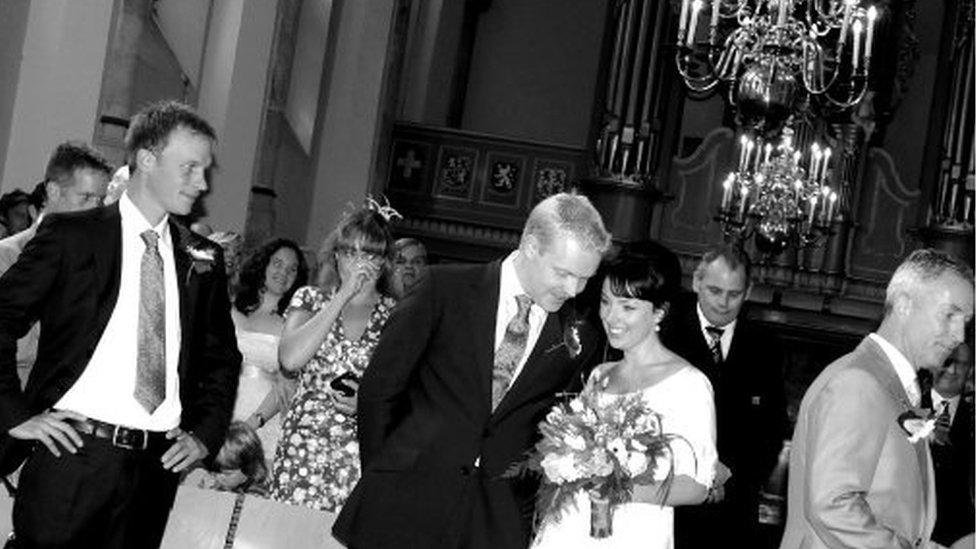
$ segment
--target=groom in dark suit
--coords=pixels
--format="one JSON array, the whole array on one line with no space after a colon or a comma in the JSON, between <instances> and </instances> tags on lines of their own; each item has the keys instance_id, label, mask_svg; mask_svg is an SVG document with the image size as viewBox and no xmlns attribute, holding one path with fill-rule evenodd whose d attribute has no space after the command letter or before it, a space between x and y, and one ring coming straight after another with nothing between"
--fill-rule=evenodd
<instances>
[{"instance_id":1,"label":"groom in dark suit","mask_svg":"<svg viewBox=\"0 0 976 549\"><path fill-rule=\"evenodd\" d=\"M521 548L529 545L536 481L502 477L511 464L522 459L538 437L538 425L555 402L556 395L579 375L584 365L599 359L597 330L574 317L571 300L595 273L611 241L597 212L585 197L559 193L539 203L532 211L523 232L519 249L501 261L480 265L434 266L422 284L403 300L387 324L361 383L358 405L358 425L363 474L333 527L336 537L353 548Z\"/></svg>"},{"instance_id":2,"label":"groom in dark suit","mask_svg":"<svg viewBox=\"0 0 976 549\"><path fill-rule=\"evenodd\" d=\"M717 445L720 463L730 471L731 477L724 483L715 483L705 504L675 508L675 546L679 549L707 549L724 546L733 540L738 546L759 547L757 519L759 489L770 473L787 432L787 424L783 378L783 352L777 337L740 314L751 287L749 258L739 248L732 246L717 246L705 252L693 276L693 299L675 304L662 327L661 340L665 345L700 369L710 380L715 394Z\"/></svg>"},{"instance_id":3,"label":"groom in dark suit","mask_svg":"<svg viewBox=\"0 0 976 549\"><path fill-rule=\"evenodd\" d=\"M132 178L120 202L100 209L46 216L14 266L0 279L0 430L0 456L6 474L26 457L12 514L18 547L84 547L121 548L158 546L175 496L179 473L206 456L215 456L222 443L235 396L240 362L229 312L223 263L218 248L175 223L170 216L187 214L199 195L206 190L205 172L212 163L213 128L188 107L171 101L153 105L134 117L125 141ZM41 327L38 355L25 389L21 391L15 368L16 341L37 320Z\"/></svg>"}]
</instances>

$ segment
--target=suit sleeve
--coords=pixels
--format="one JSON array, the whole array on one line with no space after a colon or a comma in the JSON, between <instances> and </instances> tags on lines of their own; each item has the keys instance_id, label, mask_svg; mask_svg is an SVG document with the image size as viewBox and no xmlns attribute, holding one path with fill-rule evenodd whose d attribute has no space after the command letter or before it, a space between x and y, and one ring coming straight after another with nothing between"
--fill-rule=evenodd
<instances>
[{"instance_id":1,"label":"suit sleeve","mask_svg":"<svg viewBox=\"0 0 976 549\"><path fill-rule=\"evenodd\" d=\"M806 477L808 481L805 492L808 521L826 546L834 548L882 549L911 547L911 543L877 521L866 499L887 437L889 422L896 419L885 417L877 411L887 409L885 402L888 398L872 375L861 370L854 369L838 373L812 404L808 417L809 424Z\"/></svg>"},{"instance_id":2,"label":"suit sleeve","mask_svg":"<svg viewBox=\"0 0 976 549\"><path fill-rule=\"evenodd\" d=\"M182 403L185 408L183 429L192 432L209 450L208 458L214 459L223 443L226 430L229 424L237 391L242 358L238 348L231 316L224 269L224 261L219 249L215 249L214 268L206 283L202 282L198 296L197 317L194 323L194 339L188 366L194 385L190 402Z\"/></svg>"},{"instance_id":3,"label":"suit sleeve","mask_svg":"<svg viewBox=\"0 0 976 549\"><path fill-rule=\"evenodd\" d=\"M406 394L410 380L422 361L429 341L436 327L437 320L434 288L439 274L432 268L430 273L418 287L399 303L386 324L363 377L358 393L357 419L361 461L364 469L379 452L397 420L402 417L402 407L406 405Z\"/></svg>"},{"instance_id":4,"label":"suit sleeve","mask_svg":"<svg viewBox=\"0 0 976 549\"><path fill-rule=\"evenodd\" d=\"M62 252L62 239L58 234L61 224L56 216L47 216L39 227L37 233L27 244L17 260L0 278L0 433L4 433L33 416L24 397L16 367L17 341L23 337L38 318L52 286L57 279Z\"/></svg>"}]
</instances>

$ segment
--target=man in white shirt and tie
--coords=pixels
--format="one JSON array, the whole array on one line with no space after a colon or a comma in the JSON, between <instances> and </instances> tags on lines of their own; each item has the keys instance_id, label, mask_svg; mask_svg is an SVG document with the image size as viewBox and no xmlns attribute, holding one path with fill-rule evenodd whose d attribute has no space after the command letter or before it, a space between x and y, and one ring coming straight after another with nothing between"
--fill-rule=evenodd
<instances>
[{"instance_id":1,"label":"man in white shirt and tie","mask_svg":"<svg viewBox=\"0 0 976 549\"><path fill-rule=\"evenodd\" d=\"M758 513L759 490L770 474L787 433L787 424L783 374L783 352L779 339L767 328L746 318L743 312L752 284L750 259L740 247L720 244L709 249L703 255L693 275L693 299L677 300L662 324L661 339L665 346L690 362L707 376L712 385L715 399L717 447L720 463L707 503L697 506L680 506L675 509L675 546L684 549L710 549L734 540L743 546L759 546Z\"/></svg>"},{"instance_id":2,"label":"man in white shirt and tie","mask_svg":"<svg viewBox=\"0 0 976 549\"><path fill-rule=\"evenodd\" d=\"M14 504L13 520L18 547L92 547L107 548L156 547L160 543L181 472L206 456L215 457L223 441L235 396L241 358L237 351L219 248L175 222L170 215L186 215L206 186L205 171L213 162L214 129L187 106L163 101L135 115L125 140L132 179L119 203L86 211L46 216L14 265L0 280L0 433L0 461L6 474L26 458ZM14 359L17 339L37 320L41 327L37 358L24 391L20 390Z\"/></svg>"}]
</instances>

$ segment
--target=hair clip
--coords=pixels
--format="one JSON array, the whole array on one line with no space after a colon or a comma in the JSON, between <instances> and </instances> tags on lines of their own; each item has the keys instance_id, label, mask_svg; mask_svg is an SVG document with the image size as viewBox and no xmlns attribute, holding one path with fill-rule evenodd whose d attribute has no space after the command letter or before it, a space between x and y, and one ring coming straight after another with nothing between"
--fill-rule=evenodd
<instances>
[{"instance_id":1,"label":"hair clip","mask_svg":"<svg viewBox=\"0 0 976 549\"><path fill-rule=\"evenodd\" d=\"M365 209L376 212L380 215L389 223L394 218L403 219L403 216L395 209L390 204L388 198L382 197L385 204L381 204L375 199L371 195L367 195L365 201Z\"/></svg>"}]
</instances>

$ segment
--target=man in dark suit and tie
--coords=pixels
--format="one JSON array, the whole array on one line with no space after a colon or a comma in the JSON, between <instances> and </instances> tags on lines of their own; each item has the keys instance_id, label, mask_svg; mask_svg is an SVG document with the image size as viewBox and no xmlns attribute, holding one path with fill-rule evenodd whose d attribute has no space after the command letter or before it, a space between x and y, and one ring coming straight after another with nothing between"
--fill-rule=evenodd
<instances>
[{"instance_id":1,"label":"man in dark suit and tie","mask_svg":"<svg viewBox=\"0 0 976 549\"><path fill-rule=\"evenodd\" d=\"M361 383L358 400L358 429L363 475L336 521L334 535L353 548L523 548L529 544L536 481L503 477L508 467L522 459L538 437L538 425L563 389L579 375L585 365L599 359L598 331L575 316L571 300L595 273L611 241L597 212L585 197L559 193L540 202L529 215L518 249L501 261L480 265L436 266L401 303L388 322Z\"/></svg>"},{"instance_id":2,"label":"man in dark suit and tie","mask_svg":"<svg viewBox=\"0 0 976 549\"><path fill-rule=\"evenodd\" d=\"M778 338L740 315L750 289L750 260L742 250L731 245L711 248L703 256L693 275L694 298L677 303L665 320L660 338L665 345L700 369L710 379L715 393L717 445L721 466L708 500L701 506L675 508L675 544L677 549L713 548L731 545L746 547L759 547L757 528L758 495L761 486L770 473L787 432L787 424L783 379L783 352ZM731 475L723 485L720 481L729 471Z\"/></svg>"},{"instance_id":3,"label":"man in dark suit and tie","mask_svg":"<svg viewBox=\"0 0 976 549\"><path fill-rule=\"evenodd\" d=\"M935 373L931 393L932 410L936 415L936 432L930 443L935 475L937 512L932 539L945 546L950 546L965 535L973 533L976 514L973 503L974 435L974 418L973 395L964 391L973 367L972 339L970 333L969 342L960 344L941 369Z\"/></svg>"},{"instance_id":4,"label":"man in dark suit and tie","mask_svg":"<svg viewBox=\"0 0 976 549\"><path fill-rule=\"evenodd\" d=\"M14 265L0 279L0 427L3 433L0 457L7 473L26 456L12 517L19 547L158 547L175 494L180 472L206 456L215 456L223 440L235 396L241 358L236 346L219 248L185 229L169 217L188 213L199 195L206 190L205 171L211 164L215 133L208 123L187 107L171 101L152 105L134 117L125 140L132 179L119 203L91 210L46 216ZM15 367L16 342L36 320L42 325L37 357L25 389L21 390Z\"/></svg>"}]
</instances>

